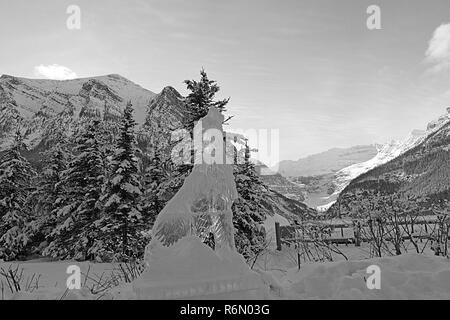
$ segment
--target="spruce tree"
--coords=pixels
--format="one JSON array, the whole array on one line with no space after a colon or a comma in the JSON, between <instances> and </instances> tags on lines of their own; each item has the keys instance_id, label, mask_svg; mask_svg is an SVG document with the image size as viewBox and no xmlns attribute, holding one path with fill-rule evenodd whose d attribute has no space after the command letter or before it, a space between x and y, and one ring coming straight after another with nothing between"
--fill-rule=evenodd
<instances>
[{"instance_id":1,"label":"spruce tree","mask_svg":"<svg viewBox=\"0 0 450 320\"><path fill-rule=\"evenodd\" d=\"M167 180L166 172L164 169L161 150L155 148L154 152L147 161L148 163L145 168L144 179L143 183L144 191L142 200L143 206L142 205L146 224L149 228L155 222L156 217L163 208L166 202L164 199L164 184Z\"/></svg>"},{"instance_id":2,"label":"spruce tree","mask_svg":"<svg viewBox=\"0 0 450 320\"><path fill-rule=\"evenodd\" d=\"M67 168L63 173L61 185L65 193L56 201L57 207L54 212L56 219L56 227L48 237L51 241L48 247L44 250L44 254L63 259L74 259L79 260L94 259L93 247L99 231L95 224L100 217L100 197L105 178L105 158L98 132L100 124L99 120L91 120L86 128L77 133L75 140L74 157Z\"/></svg>"},{"instance_id":3,"label":"spruce tree","mask_svg":"<svg viewBox=\"0 0 450 320\"><path fill-rule=\"evenodd\" d=\"M18 134L14 145L0 157L0 259L11 260L18 258L24 251L29 239L26 228L29 221L30 215L27 204L27 198L29 195L31 187L31 181L35 173L29 162L19 153L25 148Z\"/></svg>"},{"instance_id":4,"label":"spruce tree","mask_svg":"<svg viewBox=\"0 0 450 320\"><path fill-rule=\"evenodd\" d=\"M210 107L214 106L222 113L226 111L225 107L229 100L229 99L214 101L215 95L219 92L220 88L215 80L209 80L208 76L203 68L200 72L201 77L200 81L190 80L185 80L185 84L190 92L185 101L188 107L189 117L188 115L186 126L190 131L194 128L195 122L207 115Z\"/></svg>"},{"instance_id":5,"label":"spruce tree","mask_svg":"<svg viewBox=\"0 0 450 320\"><path fill-rule=\"evenodd\" d=\"M60 199L64 196L65 189L63 187L63 174L67 168L70 157L67 147L67 142L65 138L61 137L59 139L52 141L53 145L47 150L42 153L43 157L43 168L37 179L38 183L37 187L31 197L34 204L34 214L31 226L34 237L33 241L44 241L51 233L56 226L57 221L55 211L58 207Z\"/></svg>"},{"instance_id":6,"label":"spruce tree","mask_svg":"<svg viewBox=\"0 0 450 320\"><path fill-rule=\"evenodd\" d=\"M215 100L215 95L220 91L220 87L218 86L216 81L209 79L205 70L203 68L200 72L200 81L192 80L185 80L184 82L190 92L185 99L188 111L184 124L186 130L189 132L191 139L193 138L193 130L196 122L207 115L210 107L215 106L222 112L226 111L225 107L229 100L230 99L219 100ZM185 179L190 173L192 171L194 159L194 150L191 150L191 164L172 165L169 173L162 185L160 189L162 189L161 193L164 194L167 201L181 188Z\"/></svg>"},{"instance_id":7,"label":"spruce tree","mask_svg":"<svg viewBox=\"0 0 450 320\"><path fill-rule=\"evenodd\" d=\"M145 243L142 232L143 230L143 223L140 204L141 191L141 187L139 179L137 152L134 128L136 123L133 118L133 108L131 103L128 103L124 111L124 115L120 129L120 135L117 141L116 150L111 162L112 170L102 197L102 201L104 204L104 211L101 218L98 223L101 233L96 245L96 251L102 256L107 256L114 260L125 261L136 258L143 253Z\"/></svg>"},{"instance_id":8,"label":"spruce tree","mask_svg":"<svg viewBox=\"0 0 450 320\"><path fill-rule=\"evenodd\" d=\"M237 249L246 259L250 259L257 255L264 247L265 241L265 234L262 230L262 224L265 219L264 209L261 205L264 192L266 192L264 185L257 175L254 164L250 160L250 149L247 143L245 149L244 163L240 164L235 164L234 169L235 182L238 193L238 198L234 203L232 207L233 213L233 222L235 229L235 244Z\"/></svg>"}]
</instances>

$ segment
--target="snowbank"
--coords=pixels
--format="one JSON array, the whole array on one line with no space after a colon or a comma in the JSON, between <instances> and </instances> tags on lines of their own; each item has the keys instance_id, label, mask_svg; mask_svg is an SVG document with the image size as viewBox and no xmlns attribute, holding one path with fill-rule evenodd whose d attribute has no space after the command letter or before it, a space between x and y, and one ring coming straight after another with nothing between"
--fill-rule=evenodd
<instances>
[{"instance_id":1,"label":"snowbank","mask_svg":"<svg viewBox=\"0 0 450 320\"><path fill-rule=\"evenodd\" d=\"M295 269L290 269L282 285L286 288L286 297L292 299L450 299L450 260L445 258L414 254L406 254L400 256L354 261L346 261L306 265L299 271ZM366 280L371 274L366 272L369 265L377 265L381 271L381 289L367 289Z\"/></svg>"}]
</instances>

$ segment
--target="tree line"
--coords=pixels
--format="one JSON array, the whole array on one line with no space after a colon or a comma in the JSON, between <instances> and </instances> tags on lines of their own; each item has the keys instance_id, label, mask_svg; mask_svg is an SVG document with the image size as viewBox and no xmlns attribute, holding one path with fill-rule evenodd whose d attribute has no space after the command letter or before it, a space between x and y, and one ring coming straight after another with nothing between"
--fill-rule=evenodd
<instances>
[{"instance_id":1,"label":"tree line","mask_svg":"<svg viewBox=\"0 0 450 320\"><path fill-rule=\"evenodd\" d=\"M121 118L113 122L93 116L80 118L80 124L75 132L69 135L62 127L53 134L42 154L42 160L39 166L32 165L24 155L27 149L21 134L17 132L14 144L0 155L0 258L7 261L27 258L34 254L46 256L56 259L67 259L99 261L128 261L142 258L145 246L150 240L150 231L158 213L178 190L192 169L193 165L167 165L167 153L155 145L149 154L137 147L132 102L126 105ZM235 239L237 250L249 260L263 248L265 240L261 225L265 218L261 202L265 187L257 176L254 164L250 160L250 148L246 146L243 164L234 164L235 179L239 197L233 205L233 221L236 231ZM184 81L190 94L184 99L189 112L183 125L192 133L194 123L207 114L209 108L213 106L224 112L229 99L215 101L215 95L220 89L216 82L208 78L206 72L202 69L200 81L190 80ZM214 239L208 239L207 245L214 246Z\"/></svg>"}]
</instances>

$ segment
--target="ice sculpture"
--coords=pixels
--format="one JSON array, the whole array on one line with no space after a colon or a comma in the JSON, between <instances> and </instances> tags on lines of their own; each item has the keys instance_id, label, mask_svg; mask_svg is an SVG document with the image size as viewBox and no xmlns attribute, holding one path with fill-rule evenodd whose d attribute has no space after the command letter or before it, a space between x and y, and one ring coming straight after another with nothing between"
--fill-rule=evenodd
<instances>
[{"instance_id":1,"label":"ice sculpture","mask_svg":"<svg viewBox=\"0 0 450 320\"><path fill-rule=\"evenodd\" d=\"M196 164L179 191L168 203L158 216L152 230L152 239L146 250L145 257L147 268L141 277L134 282L134 289L139 299L169 299L178 298L201 299L257 299L264 298L267 288L262 282L260 275L250 270L241 255L237 253L234 243L234 231L231 206L237 195L233 174L233 167L226 162L226 155L219 155L223 150L223 115L213 106L205 118L199 121L196 128L207 141L202 140L196 151ZM214 250L204 244L204 240L212 234L214 238ZM219 157L214 162L204 161L202 157L212 154ZM210 139L212 130L214 138Z\"/></svg>"}]
</instances>

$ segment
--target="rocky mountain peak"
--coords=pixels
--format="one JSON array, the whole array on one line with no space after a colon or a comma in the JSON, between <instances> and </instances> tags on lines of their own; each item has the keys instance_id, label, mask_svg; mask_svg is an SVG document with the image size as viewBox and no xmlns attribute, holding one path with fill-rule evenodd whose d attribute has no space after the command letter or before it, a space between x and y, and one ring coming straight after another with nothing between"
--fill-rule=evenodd
<instances>
[{"instance_id":1,"label":"rocky mountain peak","mask_svg":"<svg viewBox=\"0 0 450 320\"><path fill-rule=\"evenodd\" d=\"M450 107L447 107L446 110L446 114L443 115L438 118L439 119L434 120L428 124L427 129L427 131L434 131L438 130L450 121Z\"/></svg>"},{"instance_id":2,"label":"rocky mountain peak","mask_svg":"<svg viewBox=\"0 0 450 320\"><path fill-rule=\"evenodd\" d=\"M181 98L182 97L180 93L175 89L171 86L168 86L164 87L160 94L160 95L165 96L163 95L173 96Z\"/></svg>"}]
</instances>

